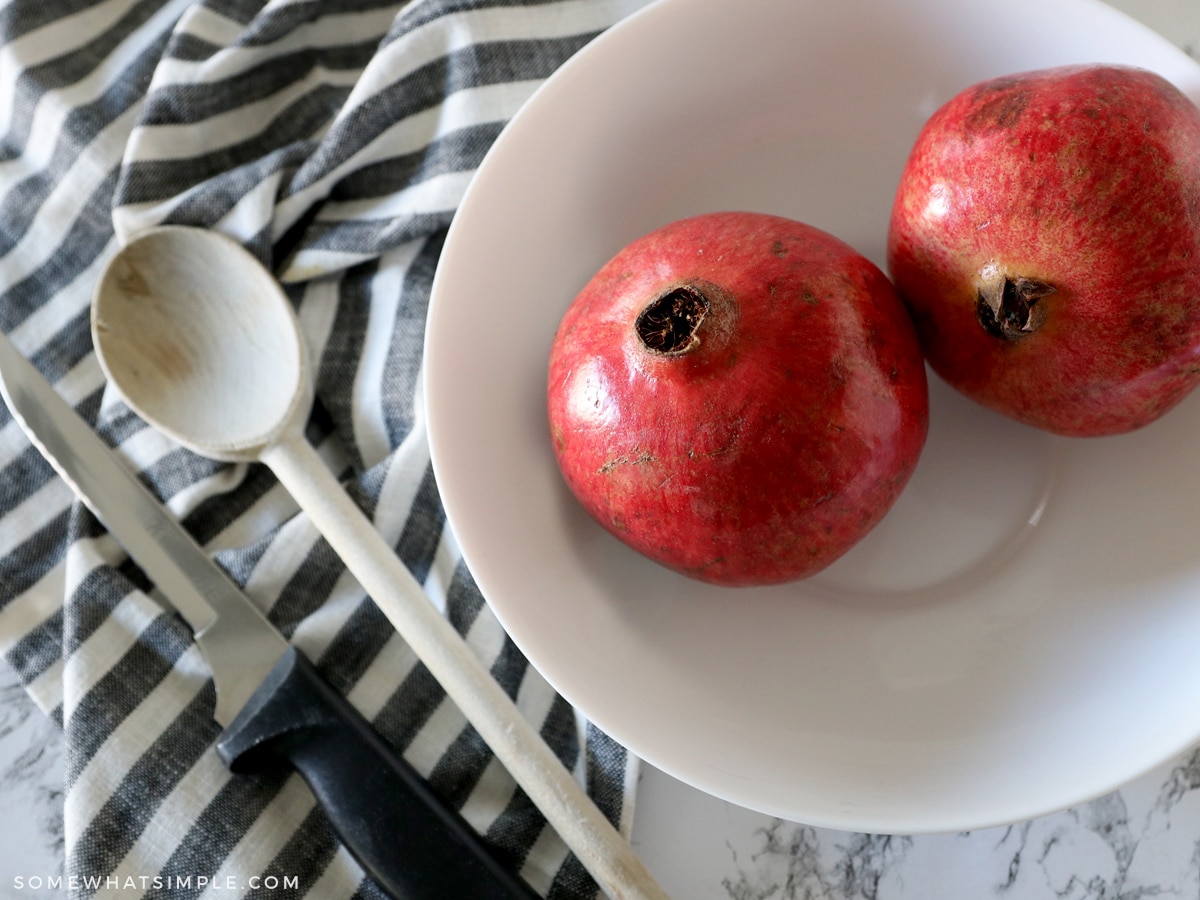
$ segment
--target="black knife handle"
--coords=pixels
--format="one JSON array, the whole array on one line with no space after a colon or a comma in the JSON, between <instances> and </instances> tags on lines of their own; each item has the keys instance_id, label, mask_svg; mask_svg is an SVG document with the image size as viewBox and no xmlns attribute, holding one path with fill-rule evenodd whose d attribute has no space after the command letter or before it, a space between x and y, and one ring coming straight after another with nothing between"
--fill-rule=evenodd
<instances>
[{"instance_id":1,"label":"black knife handle","mask_svg":"<svg viewBox=\"0 0 1200 900\"><path fill-rule=\"evenodd\" d=\"M396 900L446 900L451 897L478 900L537 900L537 894L496 859L473 828L429 787L414 769L378 735L360 713L322 678L315 668L293 647L282 657L240 713L218 739L216 749L223 762L235 773L275 771L288 763L305 779L341 840L375 884Z\"/></svg>"}]
</instances>

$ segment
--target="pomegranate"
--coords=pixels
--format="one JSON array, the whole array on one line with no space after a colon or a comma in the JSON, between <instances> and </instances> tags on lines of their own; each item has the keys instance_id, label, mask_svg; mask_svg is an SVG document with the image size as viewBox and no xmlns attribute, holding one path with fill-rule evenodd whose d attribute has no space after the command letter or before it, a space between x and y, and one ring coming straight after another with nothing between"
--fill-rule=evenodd
<instances>
[{"instance_id":1,"label":"pomegranate","mask_svg":"<svg viewBox=\"0 0 1200 900\"><path fill-rule=\"evenodd\" d=\"M635 240L600 269L566 311L552 345L548 369L548 414L554 452L568 487L596 520L630 547L672 569L708 583L734 586L778 583L812 575L846 552L882 518L908 481L925 441L928 417L927 377L910 319L883 272L843 242L811 226L777 216L726 211L676 221Z\"/></svg>"},{"instance_id":2,"label":"pomegranate","mask_svg":"<svg viewBox=\"0 0 1200 900\"><path fill-rule=\"evenodd\" d=\"M1087 436L1126 432L1149 424L1177 404L1200 380L1200 112L1178 89L1156 74L1135 68L1098 64L1045 69L982 82L959 93L929 118L911 151L895 197L888 238L888 269L911 313L930 366L950 384L986 406L1031 425L1064 435Z\"/></svg>"}]
</instances>

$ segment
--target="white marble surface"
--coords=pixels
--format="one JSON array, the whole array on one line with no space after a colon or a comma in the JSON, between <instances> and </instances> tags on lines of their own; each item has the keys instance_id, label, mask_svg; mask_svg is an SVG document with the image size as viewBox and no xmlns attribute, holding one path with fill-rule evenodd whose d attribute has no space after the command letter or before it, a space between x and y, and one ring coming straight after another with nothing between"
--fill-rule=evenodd
<instances>
[{"instance_id":1,"label":"white marble surface","mask_svg":"<svg viewBox=\"0 0 1200 900\"><path fill-rule=\"evenodd\" d=\"M707 796L649 767L643 767L633 841L636 849L673 898L680 900L970 900L997 896L1011 900L1156 900L1200 897L1200 752L1186 754L1109 795L1076 808L1011 826L953 835L871 836L809 827L768 817ZM61 873L63 848L63 748L60 732L30 702L7 667L0 663L0 900L58 897L61 893L38 886L38 880ZM1113 4L1156 29L1200 59L1200 0L1114 0Z\"/></svg>"},{"instance_id":2,"label":"white marble surface","mask_svg":"<svg viewBox=\"0 0 1200 900\"><path fill-rule=\"evenodd\" d=\"M11 670L0 661L0 898L20 897L24 900L60 897L62 892L33 888L33 879L61 874L64 847L63 830L63 790L64 748L61 734L56 725L33 704Z\"/></svg>"},{"instance_id":3,"label":"white marble surface","mask_svg":"<svg viewBox=\"0 0 1200 900\"><path fill-rule=\"evenodd\" d=\"M1006 827L953 835L873 836L814 828L769 818L704 796L653 770L643 780L634 845L667 890L678 900L969 900L998 897L1014 900L1139 900L1200 897L1200 753L1191 753L1110 795L1071 810Z\"/></svg>"}]
</instances>

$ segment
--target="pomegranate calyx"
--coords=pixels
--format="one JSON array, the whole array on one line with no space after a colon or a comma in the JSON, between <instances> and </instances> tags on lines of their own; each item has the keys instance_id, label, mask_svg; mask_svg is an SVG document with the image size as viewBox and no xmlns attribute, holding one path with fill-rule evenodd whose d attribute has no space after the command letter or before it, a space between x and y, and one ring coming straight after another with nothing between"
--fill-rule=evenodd
<instances>
[{"instance_id":1,"label":"pomegranate calyx","mask_svg":"<svg viewBox=\"0 0 1200 900\"><path fill-rule=\"evenodd\" d=\"M987 266L981 273L977 288L976 318L987 333L997 338L1008 341L1020 340L1037 331L1046 320L1046 307L1038 301L1056 292L1054 286L1040 280L1006 274L994 266Z\"/></svg>"},{"instance_id":2,"label":"pomegranate calyx","mask_svg":"<svg viewBox=\"0 0 1200 900\"><path fill-rule=\"evenodd\" d=\"M643 346L652 353L665 356L680 356L689 352L700 344L698 329L710 310L711 303L709 297L696 283L684 283L670 287L645 306L638 315L634 323L634 328Z\"/></svg>"}]
</instances>

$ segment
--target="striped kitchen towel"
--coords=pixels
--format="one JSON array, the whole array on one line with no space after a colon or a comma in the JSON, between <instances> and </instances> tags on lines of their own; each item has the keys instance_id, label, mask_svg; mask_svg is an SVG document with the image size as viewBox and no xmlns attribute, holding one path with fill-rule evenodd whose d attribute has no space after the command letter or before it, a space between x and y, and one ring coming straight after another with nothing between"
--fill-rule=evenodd
<instances>
[{"instance_id":1,"label":"striped kitchen towel","mask_svg":"<svg viewBox=\"0 0 1200 900\"><path fill-rule=\"evenodd\" d=\"M7 0L0 16L0 327L123 456L271 619L533 886L548 898L593 897L596 887L265 468L199 459L145 426L107 388L89 340L88 307L97 272L123 239L148 226L169 222L207 227L233 235L275 269L295 304L315 361L318 400L308 435L420 582L620 830L629 831L637 761L556 695L509 640L479 593L446 524L430 464L421 404L423 330L431 283L446 230L471 175L509 117L566 58L646 0ZM371 898L379 893L338 843L299 778L231 777L214 754L213 685L186 627L156 602L153 588L29 444L0 406L0 648L39 706L62 726L66 741L65 880L71 896Z\"/></svg>"}]
</instances>

